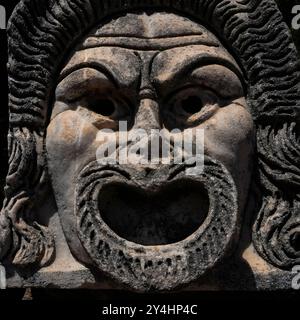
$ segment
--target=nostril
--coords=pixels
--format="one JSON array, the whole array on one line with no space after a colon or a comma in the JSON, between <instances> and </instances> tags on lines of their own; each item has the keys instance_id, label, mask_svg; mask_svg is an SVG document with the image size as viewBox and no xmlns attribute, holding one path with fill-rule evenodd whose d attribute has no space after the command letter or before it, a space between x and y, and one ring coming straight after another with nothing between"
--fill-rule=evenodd
<instances>
[{"instance_id":1,"label":"nostril","mask_svg":"<svg viewBox=\"0 0 300 320\"><path fill-rule=\"evenodd\" d=\"M150 175L153 171L154 170L150 168L146 168L145 171L145 175L146 177Z\"/></svg>"}]
</instances>

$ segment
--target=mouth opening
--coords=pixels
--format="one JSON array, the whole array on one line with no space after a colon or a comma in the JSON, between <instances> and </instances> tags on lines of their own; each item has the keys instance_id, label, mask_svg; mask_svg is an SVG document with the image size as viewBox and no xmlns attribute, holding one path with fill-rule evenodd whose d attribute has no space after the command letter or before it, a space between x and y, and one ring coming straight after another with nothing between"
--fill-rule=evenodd
<instances>
[{"instance_id":1,"label":"mouth opening","mask_svg":"<svg viewBox=\"0 0 300 320\"><path fill-rule=\"evenodd\" d=\"M112 231L122 238L135 243L146 246L168 245L182 241L197 231L204 222L209 212L209 198L206 189L198 182L187 180L180 180L166 184L154 192L147 189L140 188L123 183L111 183L104 186L99 195L99 211L102 219Z\"/></svg>"}]
</instances>

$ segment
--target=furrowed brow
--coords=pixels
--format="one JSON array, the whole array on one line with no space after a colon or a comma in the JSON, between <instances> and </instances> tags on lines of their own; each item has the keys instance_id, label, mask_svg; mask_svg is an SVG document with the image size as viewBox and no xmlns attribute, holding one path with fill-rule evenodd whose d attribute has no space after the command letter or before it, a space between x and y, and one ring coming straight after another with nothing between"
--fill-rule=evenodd
<instances>
[{"instance_id":1,"label":"furrowed brow","mask_svg":"<svg viewBox=\"0 0 300 320\"><path fill-rule=\"evenodd\" d=\"M237 64L228 56L224 54L221 55L216 53L199 51L199 53L195 52L189 56L184 55L184 50L182 53L182 59L178 59L178 55L174 52L174 55L170 52L165 52L160 54L153 63L154 67L152 71L152 77L156 86L163 87L172 83L172 87L176 86L176 84L182 82L182 79L186 79L186 75L190 73L196 69L203 66L212 64L221 65L227 68L236 74L243 83L243 75ZM155 63L157 62L158 67L155 70ZM161 56L166 53L165 57ZM167 61L164 65L164 60ZM162 58L161 62L158 60Z\"/></svg>"}]
</instances>

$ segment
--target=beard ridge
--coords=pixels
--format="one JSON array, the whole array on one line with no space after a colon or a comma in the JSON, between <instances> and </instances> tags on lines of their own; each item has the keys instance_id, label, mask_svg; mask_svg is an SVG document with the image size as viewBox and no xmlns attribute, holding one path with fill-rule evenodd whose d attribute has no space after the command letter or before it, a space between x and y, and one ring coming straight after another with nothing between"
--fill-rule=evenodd
<instances>
[{"instance_id":1,"label":"beard ridge","mask_svg":"<svg viewBox=\"0 0 300 320\"><path fill-rule=\"evenodd\" d=\"M104 166L95 161L86 166L78 176L76 191L76 204L77 230L80 241L98 270L108 275L117 281L139 291L160 290L170 290L198 279L219 262L230 250L236 238L238 231L239 214L236 187L229 171L218 161L205 156L204 170L202 174L188 178L202 184L207 191L209 199L209 208L207 217L195 232L183 240L175 243L163 245L147 246L129 241L117 235L103 220L99 211L99 194L105 185L117 182L127 184L135 183L134 170L126 170L118 166ZM184 170L179 170L179 173L172 178L174 181L187 178ZM162 181L168 179L164 174L157 173Z\"/></svg>"}]
</instances>

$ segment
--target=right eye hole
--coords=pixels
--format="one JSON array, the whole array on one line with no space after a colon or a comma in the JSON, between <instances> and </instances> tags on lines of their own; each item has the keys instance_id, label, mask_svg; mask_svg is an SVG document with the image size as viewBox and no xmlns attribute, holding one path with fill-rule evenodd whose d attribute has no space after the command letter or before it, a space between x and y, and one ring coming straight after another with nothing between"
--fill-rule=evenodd
<instances>
[{"instance_id":1,"label":"right eye hole","mask_svg":"<svg viewBox=\"0 0 300 320\"><path fill-rule=\"evenodd\" d=\"M96 99L88 100L88 108L92 111L96 113L106 117L110 117L113 116L116 111L116 107L115 103L111 100L106 98L100 98Z\"/></svg>"}]
</instances>

